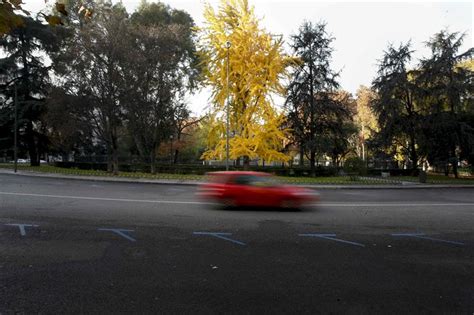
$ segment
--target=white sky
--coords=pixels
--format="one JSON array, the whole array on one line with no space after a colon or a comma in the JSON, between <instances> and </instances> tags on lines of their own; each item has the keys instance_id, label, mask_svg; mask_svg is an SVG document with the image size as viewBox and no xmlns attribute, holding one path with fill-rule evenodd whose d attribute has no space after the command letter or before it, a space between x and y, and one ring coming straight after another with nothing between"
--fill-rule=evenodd
<instances>
[{"instance_id":1,"label":"white sky","mask_svg":"<svg viewBox=\"0 0 474 315\"><path fill-rule=\"evenodd\" d=\"M384 51L389 43L399 44L411 39L415 64L419 58L429 55L429 51L424 47L424 42L437 32L446 28L450 31L466 32L466 36L462 52L474 46L473 37L473 25L474 7L472 1L454 2L428 2L424 1L410 2L380 2L334 1L297 0L293 1L248 0L254 6L257 16L262 19L262 24L270 33L283 34L287 43L291 34L296 33L303 20L315 22L327 21L327 29L335 38L333 45L335 51L333 55L333 70L342 70L340 80L341 88L355 94L359 85L369 85L375 76L377 60L381 58ZM187 11L193 18L197 25L202 25L204 0L162 0L172 7ZM201 113L208 103L209 92L205 89L187 99L193 112ZM24 0L25 8L34 11L44 8L44 0ZM122 0L128 11L132 13L141 0ZM209 0L212 6L217 8L219 0Z\"/></svg>"}]
</instances>

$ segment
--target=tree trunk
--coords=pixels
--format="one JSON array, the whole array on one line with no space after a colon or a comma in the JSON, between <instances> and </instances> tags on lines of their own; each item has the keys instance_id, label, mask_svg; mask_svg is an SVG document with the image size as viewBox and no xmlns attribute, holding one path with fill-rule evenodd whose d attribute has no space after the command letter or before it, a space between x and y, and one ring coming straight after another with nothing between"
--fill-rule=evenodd
<instances>
[{"instance_id":1,"label":"tree trunk","mask_svg":"<svg viewBox=\"0 0 474 315\"><path fill-rule=\"evenodd\" d=\"M236 165L234 166L239 167L240 167L241 158L239 156L236 160Z\"/></svg>"},{"instance_id":2,"label":"tree trunk","mask_svg":"<svg viewBox=\"0 0 474 315\"><path fill-rule=\"evenodd\" d=\"M248 171L250 168L250 160L249 156L244 156L243 159L243 164L244 170Z\"/></svg>"},{"instance_id":3,"label":"tree trunk","mask_svg":"<svg viewBox=\"0 0 474 315\"><path fill-rule=\"evenodd\" d=\"M156 174L156 162L155 151L153 148L150 153L150 170L151 174Z\"/></svg>"},{"instance_id":4,"label":"tree trunk","mask_svg":"<svg viewBox=\"0 0 474 315\"><path fill-rule=\"evenodd\" d=\"M107 148L107 172L109 173L113 173L113 168L112 155L111 151L112 151L111 147L108 143Z\"/></svg>"},{"instance_id":5,"label":"tree trunk","mask_svg":"<svg viewBox=\"0 0 474 315\"><path fill-rule=\"evenodd\" d=\"M362 151L362 160L366 161L364 160L366 160L365 155L365 144L363 140L361 145Z\"/></svg>"},{"instance_id":6,"label":"tree trunk","mask_svg":"<svg viewBox=\"0 0 474 315\"><path fill-rule=\"evenodd\" d=\"M111 139L112 137L112 143L111 147L112 151L112 171L113 175L118 175L119 171L118 152L118 147L117 138L115 134L112 134Z\"/></svg>"},{"instance_id":7,"label":"tree trunk","mask_svg":"<svg viewBox=\"0 0 474 315\"><path fill-rule=\"evenodd\" d=\"M416 136L412 135L410 137L410 158L412 165L412 170L415 171L417 170L418 166L418 158L416 150L415 141L415 137Z\"/></svg>"},{"instance_id":8,"label":"tree trunk","mask_svg":"<svg viewBox=\"0 0 474 315\"><path fill-rule=\"evenodd\" d=\"M28 145L28 149L30 160L30 165L33 166L38 166L40 165L38 155L37 147L36 142L34 136L33 125L31 121L28 121L26 129L26 136Z\"/></svg>"},{"instance_id":9,"label":"tree trunk","mask_svg":"<svg viewBox=\"0 0 474 315\"><path fill-rule=\"evenodd\" d=\"M118 175L119 173L119 166L118 157L118 153L116 148L114 148L112 156L112 171L113 175Z\"/></svg>"},{"instance_id":10,"label":"tree trunk","mask_svg":"<svg viewBox=\"0 0 474 315\"><path fill-rule=\"evenodd\" d=\"M67 162L68 160L68 154L64 153L61 154L62 162Z\"/></svg>"},{"instance_id":11,"label":"tree trunk","mask_svg":"<svg viewBox=\"0 0 474 315\"><path fill-rule=\"evenodd\" d=\"M107 144L107 172L111 173L114 175L118 175L119 171L118 164L118 154L117 145L112 135L110 143Z\"/></svg>"},{"instance_id":12,"label":"tree trunk","mask_svg":"<svg viewBox=\"0 0 474 315\"><path fill-rule=\"evenodd\" d=\"M302 142L300 145L300 151L299 153L300 157L299 166L304 167L304 148Z\"/></svg>"},{"instance_id":13,"label":"tree trunk","mask_svg":"<svg viewBox=\"0 0 474 315\"><path fill-rule=\"evenodd\" d=\"M29 75L29 66L27 58L26 43L23 31L20 31L21 52L22 56L22 62L23 66L22 73L23 75L22 80L24 92L23 97L23 101L28 101L30 92ZM28 119L26 130L26 135L29 155L30 157L30 166L39 166L39 162L36 144L34 139L33 126L31 119Z\"/></svg>"},{"instance_id":14,"label":"tree trunk","mask_svg":"<svg viewBox=\"0 0 474 315\"><path fill-rule=\"evenodd\" d=\"M455 147L453 147L451 151L452 159L452 164L451 162L453 169L453 173L456 179L458 179L458 162L456 154Z\"/></svg>"},{"instance_id":15,"label":"tree trunk","mask_svg":"<svg viewBox=\"0 0 474 315\"><path fill-rule=\"evenodd\" d=\"M315 161L316 153L314 149L311 149L310 154L310 160L311 176L313 176L314 178L315 174Z\"/></svg>"},{"instance_id":16,"label":"tree trunk","mask_svg":"<svg viewBox=\"0 0 474 315\"><path fill-rule=\"evenodd\" d=\"M175 149L175 152L173 160L173 164L177 164L178 160L178 158L179 150L177 149Z\"/></svg>"}]
</instances>

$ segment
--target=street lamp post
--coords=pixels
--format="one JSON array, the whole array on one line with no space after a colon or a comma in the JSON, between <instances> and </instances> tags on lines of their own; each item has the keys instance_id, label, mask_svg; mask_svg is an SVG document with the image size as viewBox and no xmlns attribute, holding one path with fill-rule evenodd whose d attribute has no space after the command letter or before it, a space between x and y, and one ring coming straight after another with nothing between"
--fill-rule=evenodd
<instances>
[{"instance_id":1,"label":"street lamp post","mask_svg":"<svg viewBox=\"0 0 474 315\"><path fill-rule=\"evenodd\" d=\"M229 125L230 125L229 121L230 117L229 108L229 50L231 46L231 42L227 40L226 44L227 52L227 71L226 75L227 87L226 108L226 171L230 170L229 169Z\"/></svg>"},{"instance_id":2,"label":"street lamp post","mask_svg":"<svg viewBox=\"0 0 474 315\"><path fill-rule=\"evenodd\" d=\"M17 87L15 83L14 90L14 105L15 109L14 116L14 170L15 174L17 172L18 146L17 140L18 136L17 134L18 124L18 116Z\"/></svg>"}]
</instances>

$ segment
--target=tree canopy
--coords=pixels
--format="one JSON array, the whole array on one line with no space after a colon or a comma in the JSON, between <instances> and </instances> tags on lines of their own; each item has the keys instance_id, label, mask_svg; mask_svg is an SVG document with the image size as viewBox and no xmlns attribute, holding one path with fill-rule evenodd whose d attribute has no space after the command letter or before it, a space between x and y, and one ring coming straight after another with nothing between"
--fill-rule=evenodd
<instances>
[{"instance_id":1,"label":"tree canopy","mask_svg":"<svg viewBox=\"0 0 474 315\"><path fill-rule=\"evenodd\" d=\"M250 159L260 158L266 161L285 161L289 158L280 151L288 133L280 127L285 118L283 113L274 106L271 96L275 94L282 95L284 91L281 81L287 74L286 69L294 61L283 52L283 41L281 37L274 36L261 27L253 9L246 0L221 1L220 8L216 12L210 5L206 6L204 15L206 22L204 27L198 29L199 43L199 54L206 84L212 88L211 123L212 127L208 139L208 150L202 156L206 159L225 159L226 145L226 99L229 92L230 131L231 135L230 146L230 159L244 158L244 162L247 166Z\"/></svg>"},{"instance_id":2,"label":"tree canopy","mask_svg":"<svg viewBox=\"0 0 474 315\"><path fill-rule=\"evenodd\" d=\"M286 107L289 112L289 121L296 142L300 147L300 163L303 163L304 152L308 151L310 155L310 166L314 173L316 154L323 154L321 146L327 139L324 135L330 133L329 129L337 131L338 126L342 128L342 124L337 124L334 118L338 117L342 119L348 115L340 98L334 97L339 86L337 80L338 74L331 69L331 56L333 51L331 44L334 39L327 32L325 23L318 23L304 22L300 28L298 33L292 36L291 46L295 56L299 58L299 62L294 66L287 94Z\"/></svg>"}]
</instances>

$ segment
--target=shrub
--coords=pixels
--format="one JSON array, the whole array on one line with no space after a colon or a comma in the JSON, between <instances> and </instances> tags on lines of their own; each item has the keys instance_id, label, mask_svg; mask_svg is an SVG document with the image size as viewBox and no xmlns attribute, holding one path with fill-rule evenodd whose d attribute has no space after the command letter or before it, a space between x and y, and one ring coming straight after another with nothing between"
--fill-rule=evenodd
<instances>
[{"instance_id":1,"label":"shrub","mask_svg":"<svg viewBox=\"0 0 474 315\"><path fill-rule=\"evenodd\" d=\"M357 157L353 157L346 159L346 160L343 167L344 171L349 174L352 175L356 174L357 175L365 175L367 174L367 170L365 162L361 159Z\"/></svg>"}]
</instances>

